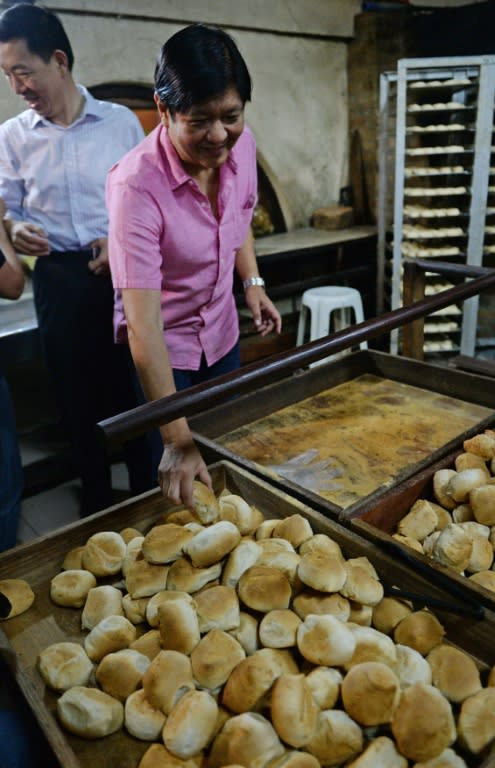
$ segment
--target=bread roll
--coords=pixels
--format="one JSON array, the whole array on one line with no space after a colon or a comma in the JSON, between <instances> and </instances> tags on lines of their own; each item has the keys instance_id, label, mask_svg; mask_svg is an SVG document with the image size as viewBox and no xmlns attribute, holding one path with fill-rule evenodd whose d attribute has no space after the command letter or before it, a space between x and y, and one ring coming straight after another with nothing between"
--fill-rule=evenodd
<instances>
[{"instance_id":1,"label":"bread roll","mask_svg":"<svg viewBox=\"0 0 495 768\"><path fill-rule=\"evenodd\" d=\"M487 461L495 457L495 439L492 434L486 433L475 435L474 437L464 440L463 445L465 451L476 455Z\"/></svg>"},{"instance_id":2,"label":"bread roll","mask_svg":"<svg viewBox=\"0 0 495 768\"><path fill-rule=\"evenodd\" d=\"M332 539L326 534L314 534L314 535L302 543L299 547L299 553L301 556L314 551L318 551L330 557L341 557L343 560L343 554L339 544Z\"/></svg>"},{"instance_id":3,"label":"bread roll","mask_svg":"<svg viewBox=\"0 0 495 768\"><path fill-rule=\"evenodd\" d=\"M266 613L272 610L288 608L291 596L291 589L290 584L286 576L275 568L255 565L244 572L239 581L238 592L240 600L247 606L253 610Z\"/></svg>"},{"instance_id":4,"label":"bread roll","mask_svg":"<svg viewBox=\"0 0 495 768\"><path fill-rule=\"evenodd\" d=\"M475 573L480 571L489 570L492 565L494 558L494 552L493 547L489 540L484 536L477 533L472 533L469 529L467 532L471 539L472 545L470 559L466 567L467 573ZM463 525L469 525L468 522Z\"/></svg>"},{"instance_id":5,"label":"bread roll","mask_svg":"<svg viewBox=\"0 0 495 768\"><path fill-rule=\"evenodd\" d=\"M408 536L403 535L398 533L393 533L392 538L402 544L409 547L414 550L423 553L424 551L423 545L419 541ZM427 541L429 537L425 537L427 538L422 541Z\"/></svg>"},{"instance_id":6,"label":"bread roll","mask_svg":"<svg viewBox=\"0 0 495 768\"><path fill-rule=\"evenodd\" d=\"M436 543L442 531L439 530L435 531L424 539L422 545L422 550L425 555L429 557L433 557L433 550Z\"/></svg>"},{"instance_id":7,"label":"bread roll","mask_svg":"<svg viewBox=\"0 0 495 768\"><path fill-rule=\"evenodd\" d=\"M166 717L160 710L154 708L146 698L145 693L143 689L139 689L130 694L125 702L124 711L124 725L129 734L135 738L145 741L159 741Z\"/></svg>"},{"instance_id":8,"label":"bread roll","mask_svg":"<svg viewBox=\"0 0 495 768\"><path fill-rule=\"evenodd\" d=\"M308 592L304 591L294 597L292 604L292 608L303 621L309 614L329 614L339 619L345 623L349 618L351 610L350 602L340 594L324 594L317 592Z\"/></svg>"},{"instance_id":9,"label":"bread roll","mask_svg":"<svg viewBox=\"0 0 495 768\"><path fill-rule=\"evenodd\" d=\"M457 506L452 510L452 522L457 523L462 523L474 520L474 515L470 504L465 503Z\"/></svg>"},{"instance_id":10,"label":"bread roll","mask_svg":"<svg viewBox=\"0 0 495 768\"><path fill-rule=\"evenodd\" d=\"M396 675L387 665L377 662L365 662L353 666L344 677L341 688L341 692L344 709L351 718L364 726L372 726L390 722L398 705L400 697L400 684Z\"/></svg>"},{"instance_id":11,"label":"bread roll","mask_svg":"<svg viewBox=\"0 0 495 768\"><path fill-rule=\"evenodd\" d=\"M408 615L412 612L412 607L405 602L391 597L384 597L380 602L373 607L372 623L377 630L386 634L391 634L401 619Z\"/></svg>"},{"instance_id":12,"label":"bread roll","mask_svg":"<svg viewBox=\"0 0 495 768\"><path fill-rule=\"evenodd\" d=\"M84 544L73 548L67 552L64 558L62 565L62 569L67 570L75 569L76 570L82 570L82 554L84 550Z\"/></svg>"},{"instance_id":13,"label":"bread roll","mask_svg":"<svg viewBox=\"0 0 495 768\"><path fill-rule=\"evenodd\" d=\"M133 649L126 648L119 651L107 654L100 662L96 670L96 680L101 688L107 693L122 702L141 685L143 676L151 663L148 657Z\"/></svg>"},{"instance_id":14,"label":"bread roll","mask_svg":"<svg viewBox=\"0 0 495 768\"><path fill-rule=\"evenodd\" d=\"M287 539L296 549L313 536L313 532L310 523L306 518L299 514L293 514L278 521L272 533L272 537L278 537Z\"/></svg>"},{"instance_id":15,"label":"bread roll","mask_svg":"<svg viewBox=\"0 0 495 768\"><path fill-rule=\"evenodd\" d=\"M167 590L171 590L192 593L196 592L208 584L220 578L222 571L222 567L221 563L216 563L206 568L198 568L193 565L187 557L180 557L170 566L167 577Z\"/></svg>"},{"instance_id":16,"label":"bread roll","mask_svg":"<svg viewBox=\"0 0 495 768\"><path fill-rule=\"evenodd\" d=\"M184 547L194 534L182 525L171 523L167 523L154 526L146 535L142 544L142 550L144 558L150 563L157 565L162 565L170 563L182 556Z\"/></svg>"},{"instance_id":17,"label":"bread roll","mask_svg":"<svg viewBox=\"0 0 495 768\"><path fill-rule=\"evenodd\" d=\"M85 651L79 644L72 642L61 642L50 645L39 654L38 667L44 682L51 688L57 691L64 691L74 686L85 686L88 682L93 669L93 665Z\"/></svg>"},{"instance_id":18,"label":"bread roll","mask_svg":"<svg viewBox=\"0 0 495 768\"><path fill-rule=\"evenodd\" d=\"M240 623L240 613L239 602L236 591L231 587L219 585L210 587L194 596L194 603L198 619L200 633L206 633L213 629L223 630L227 631L238 627Z\"/></svg>"},{"instance_id":19,"label":"bread roll","mask_svg":"<svg viewBox=\"0 0 495 768\"><path fill-rule=\"evenodd\" d=\"M432 673L431 668L427 661L417 650L405 645L397 644L396 648L397 662L396 671L402 689L406 688L418 682L422 682L428 684L432 684Z\"/></svg>"},{"instance_id":20,"label":"bread roll","mask_svg":"<svg viewBox=\"0 0 495 768\"><path fill-rule=\"evenodd\" d=\"M414 764L414 768L467 768L467 765L463 758L456 753L453 749L447 748L436 757L424 762L416 763Z\"/></svg>"},{"instance_id":21,"label":"bread roll","mask_svg":"<svg viewBox=\"0 0 495 768\"><path fill-rule=\"evenodd\" d=\"M181 508L179 509L174 509L162 515L156 522L156 524L173 523L178 525L185 526L192 522L198 523L198 520L190 509Z\"/></svg>"},{"instance_id":22,"label":"bread roll","mask_svg":"<svg viewBox=\"0 0 495 768\"><path fill-rule=\"evenodd\" d=\"M134 624L142 624L146 619L146 611L150 598L143 598L133 599L127 592L122 599L122 606L125 616Z\"/></svg>"},{"instance_id":23,"label":"bread roll","mask_svg":"<svg viewBox=\"0 0 495 768\"><path fill-rule=\"evenodd\" d=\"M200 687L212 690L216 690L227 681L232 671L246 656L245 652L241 645L234 637L219 629L211 629L200 641L191 653L191 663L193 675L196 682Z\"/></svg>"},{"instance_id":24,"label":"bread roll","mask_svg":"<svg viewBox=\"0 0 495 768\"><path fill-rule=\"evenodd\" d=\"M294 551L283 551L285 550L271 551L265 548L256 562L256 566L266 566L277 570L284 574L290 585L294 595L304 587L298 575L298 570L301 559L300 555Z\"/></svg>"},{"instance_id":25,"label":"bread roll","mask_svg":"<svg viewBox=\"0 0 495 768\"><path fill-rule=\"evenodd\" d=\"M363 736L361 728L344 711L334 709L324 711L319 713L316 729L310 741L306 744L305 749L319 760L322 766L341 765L361 752L363 747Z\"/></svg>"},{"instance_id":26,"label":"bread roll","mask_svg":"<svg viewBox=\"0 0 495 768\"><path fill-rule=\"evenodd\" d=\"M402 695L391 724L391 729L400 752L410 760L419 761L424 761L435 757L452 744L456 737L456 730L451 707L447 699L435 687L422 683L416 683L403 691Z\"/></svg>"},{"instance_id":27,"label":"bread roll","mask_svg":"<svg viewBox=\"0 0 495 768\"><path fill-rule=\"evenodd\" d=\"M278 735L285 743L297 748L305 745L309 740L315 731L318 717L319 709L313 697L311 689L304 675L298 674L296 675L281 675L275 682L272 688L270 709L272 723Z\"/></svg>"},{"instance_id":28,"label":"bread roll","mask_svg":"<svg viewBox=\"0 0 495 768\"><path fill-rule=\"evenodd\" d=\"M247 655L252 655L260 646L258 633L259 623L257 618L241 610L239 627L230 631L229 634L239 642Z\"/></svg>"},{"instance_id":29,"label":"bread roll","mask_svg":"<svg viewBox=\"0 0 495 768\"><path fill-rule=\"evenodd\" d=\"M75 686L64 692L57 702L57 712L59 720L68 731L80 737L90 739L100 738L115 732L122 727L124 719L124 708L121 702L113 698L99 689L80 686Z\"/></svg>"},{"instance_id":30,"label":"bread roll","mask_svg":"<svg viewBox=\"0 0 495 768\"><path fill-rule=\"evenodd\" d=\"M142 544L144 540L144 536L137 536L127 542L126 553L123 560L121 570L124 577L126 577L130 566L139 558L143 559L142 550Z\"/></svg>"},{"instance_id":31,"label":"bread roll","mask_svg":"<svg viewBox=\"0 0 495 768\"><path fill-rule=\"evenodd\" d=\"M251 768L261 768L271 760L284 753L284 748L277 735L271 723L262 715L252 712L245 712L229 719L215 738L211 750L208 761L209 768L221 768L225 766L237 764Z\"/></svg>"},{"instance_id":32,"label":"bread roll","mask_svg":"<svg viewBox=\"0 0 495 768\"><path fill-rule=\"evenodd\" d=\"M143 688L146 698L153 707L168 715L183 694L194 688L191 663L189 657L176 651L168 650L162 650L154 658L143 676Z\"/></svg>"},{"instance_id":33,"label":"bread roll","mask_svg":"<svg viewBox=\"0 0 495 768\"><path fill-rule=\"evenodd\" d=\"M474 754L479 754L495 737L495 688L491 687L481 690L467 699L462 703L457 723L458 735L461 744Z\"/></svg>"},{"instance_id":34,"label":"bread roll","mask_svg":"<svg viewBox=\"0 0 495 768\"><path fill-rule=\"evenodd\" d=\"M257 528L255 532L255 538L257 541L272 537L271 536L274 528L278 521L278 518L274 518L272 519L265 519Z\"/></svg>"},{"instance_id":35,"label":"bread roll","mask_svg":"<svg viewBox=\"0 0 495 768\"><path fill-rule=\"evenodd\" d=\"M123 616L111 615L101 620L90 632L86 637L84 641L84 645L86 652L91 660L96 661L100 661L105 655L128 647L136 638L136 628L130 621Z\"/></svg>"},{"instance_id":36,"label":"bread roll","mask_svg":"<svg viewBox=\"0 0 495 768\"><path fill-rule=\"evenodd\" d=\"M472 490L469 495L469 503L476 521L485 525L491 526L495 524L495 485L491 484L486 484Z\"/></svg>"},{"instance_id":37,"label":"bread roll","mask_svg":"<svg viewBox=\"0 0 495 768\"><path fill-rule=\"evenodd\" d=\"M458 503L463 503L469 501L469 495L472 490L485 484L488 480L486 467L484 468L468 468L456 473L450 480L447 487L447 491L454 500Z\"/></svg>"},{"instance_id":38,"label":"bread roll","mask_svg":"<svg viewBox=\"0 0 495 768\"><path fill-rule=\"evenodd\" d=\"M163 744L152 744L145 753L141 759L138 768L201 768L203 755L201 754L190 759L184 760L173 755L167 750Z\"/></svg>"},{"instance_id":39,"label":"bread roll","mask_svg":"<svg viewBox=\"0 0 495 768\"><path fill-rule=\"evenodd\" d=\"M353 633L349 627L338 619L329 615L317 615L309 614L297 629L297 647L304 658L317 665L340 666L351 659L355 650L356 642Z\"/></svg>"},{"instance_id":40,"label":"bread roll","mask_svg":"<svg viewBox=\"0 0 495 768\"><path fill-rule=\"evenodd\" d=\"M182 592L168 592L165 599L158 605L158 611L159 625L162 647L168 650L175 650L189 655L200 640L199 624L194 601L189 594Z\"/></svg>"},{"instance_id":41,"label":"bread roll","mask_svg":"<svg viewBox=\"0 0 495 768\"><path fill-rule=\"evenodd\" d=\"M91 572L97 577L101 577L110 575L114 575L120 572L123 560L126 553L126 544L122 537L117 532L111 531L101 531L90 536L86 543L82 556L82 564L83 568Z\"/></svg>"},{"instance_id":42,"label":"bread roll","mask_svg":"<svg viewBox=\"0 0 495 768\"><path fill-rule=\"evenodd\" d=\"M283 652L274 650L269 653L264 652L272 649L260 649L237 664L230 675L224 687L222 695L222 704L228 709L235 713L241 713L256 709L259 703L270 689L273 683L281 674L298 671L296 666L292 671L285 668Z\"/></svg>"},{"instance_id":43,"label":"bread roll","mask_svg":"<svg viewBox=\"0 0 495 768\"><path fill-rule=\"evenodd\" d=\"M256 563L262 552L262 548L253 540L248 539L244 539L231 551L223 568L221 579L221 583L226 586L236 588L240 578L245 571Z\"/></svg>"},{"instance_id":44,"label":"bread roll","mask_svg":"<svg viewBox=\"0 0 495 768\"><path fill-rule=\"evenodd\" d=\"M162 735L165 746L173 754L183 759L189 758L200 753L210 742L213 736L217 719L218 709L216 701L208 692L192 690L185 693L173 707L166 720L163 730Z\"/></svg>"},{"instance_id":45,"label":"bread roll","mask_svg":"<svg viewBox=\"0 0 495 768\"><path fill-rule=\"evenodd\" d=\"M122 594L120 590L110 585L101 585L89 589L81 616L81 624L83 629L92 629L103 619L109 616L123 616Z\"/></svg>"},{"instance_id":46,"label":"bread roll","mask_svg":"<svg viewBox=\"0 0 495 768\"><path fill-rule=\"evenodd\" d=\"M282 551L287 552L296 552L293 546L287 539L271 536L273 537L256 540L262 550L262 554L270 552L275 554Z\"/></svg>"},{"instance_id":47,"label":"bread roll","mask_svg":"<svg viewBox=\"0 0 495 768\"><path fill-rule=\"evenodd\" d=\"M109 584L103 584L98 587L91 587L86 598L81 616L81 625L83 629L93 629L101 620L111 616L124 616L124 611L122 604L122 592Z\"/></svg>"},{"instance_id":48,"label":"bread roll","mask_svg":"<svg viewBox=\"0 0 495 768\"><path fill-rule=\"evenodd\" d=\"M344 584L340 589L340 593L345 597L355 602L373 606L380 602L383 597L383 587L376 573L366 558L354 558L345 561L345 568L347 572L347 577Z\"/></svg>"},{"instance_id":49,"label":"bread roll","mask_svg":"<svg viewBox=\"0 0 495 768\"><path fill-rule=\"evenodd\" d=\"M339 591L344 585L347 578L347 572L344 559L339 555L332 557L318 550L314 550L302 556L298 568L298 575L302 582L308 586L320 592L334 593Z\"/></svg>"},{"instance_id":50,"label":"bread roll","mask_svg":"<svg viewBox=\"0 0 495 768\"><path fill-rule=\"evenodd\" d=\"M391 638L371 627L364 627L356 624L348 625L354 638L355 646L354 651L350 659L344 662L343 667L348 669L357 664L369 661L380 662L388 666L392 669L395 669L397 658L396 647Z\"/></svg>"},{"instance_id":51,"label":"bread roll","mask_svg":"<svg viewBox=\"0 0 495 768\"><path fill-rule=\"evenodd\" d=\"M169 590L161 590L148 599L147 597L146 614L146 620L151 627L154 628L159 626L159 618L158 609L160 604L171 599Z\"/></svg>"},{"instance_id":52,"label":"bread roll","mask_svg":"<svg viewBox=\"0 0 495 768\"><path fill-rule=\"evenodd\" d=\"M470 537L458 524L452 524L446 526L440 533L433 546L432 554L433 558L445 565L449 566L460 573L465 570L470 560L472 549L472 542Z\"/></svg>"},{"instance_id":53,"label":"bread roll","mask_svg":"<svg viewBox=\"0 0 495 768\"><path fill-rule=\"evenodd\" d=\"M359 624L360 626L370 627L372 623L373 608L369 605L364 605L350 601L350 608L349 623Z\"/></svg>"},{"instance_id":54,"label":"bread roll","mask_svg":"<svg viewBox=\"0 0 495 768\"><path fill-rule=\"evenodd\" d=\"M361 755L348 764L347 768L407 768L408 764L407 760L399 754L393 741L388 736L379 736L374 738Z\"/></svg>"},{"instance_id":55,"label":"bread roll","mask_svg":"<svg viewBox=\"0 0 495 768\"><path fill-rule=\"evenodd\" d=\"M264 518L263 514L255 507L250 505L241 497L235 494L226 494L219 498L220 514L220 519L232 522L239 530L242 535L246 535L254 532L259 525L263 522Z\"/></svg>"},{"instance_id":56,"label":"bread roll","mask_svg":"<svg viewBox=\"0 0 495 768\"><path fill-rule=\"evenodd\" d=\"M220 521L211 525L195 535L188 541L184 548L184 552L189 556L196 567L207 567L222 560L227 555L236 547L240 540L241 536L239 531L235 525L228 521Z\"/></svg>"},{"instance_id":57,"label":"bread roll","mask_svg":"<svg viewBox=\"0 0 495 768\"><path fill-rule=\"evenodd\" d=\"M158 653L162 650L159 630L153 629L146 632L131 643L129 647L142 653L148 657L152 661Z\"/></svg>"},{"instance_id":58,"label":"bread roll","mask_svg":"<svg viewBox=\"0 0 495 768\"><path fill-rule=\"evenodd\" d=\"M192 496L193 502L193 511L194 515L201 523L208 524L214 523L219 519L220 511L219 503L214 493L203 483L197 480L193 480L193 492Z\"/></svg>"},{"instance_id":59,"label":"bread roll","mask_svg":"<svg viewBox=\"0 0 495 768\"><path fill-rule=\"evenodd\" d=\"M398 528L398 532L402 535L416 540L421 541L436 529L438 520L437 514L435 510L435 505L424 499L418 499L413 505L407 514L399 521Z\"/></svg>"},{"instance_id":60,"label":"bread roll","mask_svg":"<svg viewBox=\"0 0 495 768\"><path fill-rule=\"evenodd\" d=\"M469 580L488 590L495 591L495 573L492 569L487 571L480 571L470 575Z\"/></svg>"},{"instance_id":61,"label":"bread roll","mask_svg":"<svg viewBox=\"0 0 495 768\"><path fill-rule=\"evenodd\" d=\"M149 563L143 559L136 559L136 562L130 564L125 577L126 588L133 599L149 597L161 591L166 589L169 566L162 566Z\"/></svg>"},{"instance_id":62,"label":"bread roll","mask_svg":"<svg viewBox=\"0 0 495 768\"><path fill-rule=\"evenodd\" d=\"M468 697L478 692L482 688L478 669L472 658L461 650L445 644L439 644L428 654L427 659L432 671L432 682L451 702L459 703Z\"/></svg>"},{"instance_id":63,"label":"bread roll","mask_svg":"<svg viewBox=\"0 0 495 768\"><path fill-rule=\"evenodd\" d=\"M0 580L0 620L12 618L24 612L30 608L34 601L35 597L34 593L27 581L21 579L16 578L12 579L6 579Z\"/></svg>"},{"instance_id":64,"label":"bread roll","mask_svg":"<svg viewBox=\"0 0 495 768\"><path fill-rule=\"evenodd\" d=\"M436 499L440 505L449 510L455 509L456 503L449 493L448 488L449 481L457 474L455 470L446 468L435 471L433 478L433 492Z\"/></svg>"},{"instance_id":65,"label":"bread roll","mask_svg":"<svg viewBox=\"0 0 495 768\"><path fill-rule=\"evenodd\" d=\"M409 646L425 656L436 646L441 643L446 632L435 615L426 610L420 610L412 613L405 617L399 622L394 631L394 639L396 643Z\"/></svg>"},{"instance_id":66,"label":"bread roll","mask_svg":"<svg viewBox=\"0 0 495 768\"><path fill-rule=\"evenodd\" d=\"M306 676L307 683L311 690L314 699L320 710L333 709L340 695L340 688L343 678L341 673L337 669L330 667L323 666L321 667L316 667L309 672Z\"/></svg>"},{"instance_id":67,"label":"bread roll","mask_svg":"<svg viewBox=\"0 0 495 768\"><path fill-rule=\"evenodd\" d=\"M486 460L482 458L482 457L470 452L465 452L458 455L455 460L455 468L457 472L460 472L467 469L476 468L484 470L487 475L487 480L490 475L486 464Z\"/></svg>"},{"instance_id":68,"label":"bread roll","mask_svg":"<svg viewBox=\"0 0 495 768\"><path fill-rule=\"evenodd\" d=\"M126 544L127 546L130 542L130 541L137 537L142 537L141 531L134 527L127 527L118 532Z\"/></svg>"},{"instance_id":69,"label":"bread roll","mask_svg":"<svg viewBox=\"0 0 495 768\"><path fill-rule=\"evenodd\" d=\"M268 612L262 619L259 626L259 634L262 645L266 647L275 648L289 648L296 645L297 630L302 621L298 615L289 609L277 610Z\"/></svg>"}]
</instances>

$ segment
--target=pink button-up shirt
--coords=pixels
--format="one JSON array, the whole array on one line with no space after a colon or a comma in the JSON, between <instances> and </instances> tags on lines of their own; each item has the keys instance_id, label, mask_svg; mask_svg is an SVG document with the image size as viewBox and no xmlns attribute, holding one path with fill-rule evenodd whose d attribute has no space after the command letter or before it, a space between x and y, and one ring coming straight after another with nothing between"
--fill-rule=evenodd
<instances>
[{"instance_id":1,"label":"pink button-up shirt","mask_svg":"<svg viewBox=\"0 0 495 768\"><path fill-rule=\"evenodd\" d=\"M227 353L237 341L239 332L238 319L232 289L236 253L246 239L257 195L256 150L253 134L246 127L220 170L218 201L219 221L213 214L208 199L184 169L164 127L160 125L111 169L107 181L107 204L109 215L109 252L111 272L116 295L114 322L116 341L127 341L127 329L120 291L128 288L161 290L161 308L165 338L173 367L178 369L198 370L203 352L208 365L212 365Z\"/></svg>"}]
</instances>

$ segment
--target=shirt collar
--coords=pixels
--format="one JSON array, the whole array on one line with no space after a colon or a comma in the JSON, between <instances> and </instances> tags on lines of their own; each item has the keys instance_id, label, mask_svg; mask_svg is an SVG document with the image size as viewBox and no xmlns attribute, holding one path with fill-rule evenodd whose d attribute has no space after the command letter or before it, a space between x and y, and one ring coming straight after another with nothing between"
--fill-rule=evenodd
<instances>
[{"instance_id":1,"label":"shirt collar","mask_svg":"<svg viewBox=\"0 0 495 768\"><path fill-rule=\"evenodd\" d=\"M83 85L77 84L78 91L85 97L85 101L81 115L72 125L83 121L87 119L91 120L94 119L98 120L103 118L104 111L100 102L92 96L90 92ZM29 128L33 128L41 124L54 125L49 120L39 115L33 109L28 109L25 113Z\"/></svg>"},{"instance_id":2,"label":"shirt collar","mask_svg":"<svg viewBox=\"0 0 495 768\"><path fill-rule=\"evenodd\" d=\"M184 168L175 149L169 137L168 132L164 126L160 126L159 140L167 158L169 168L172 179L172 189L174 190L187 183L191 178ZM233 173L237 173L238 164L236 158L236 145L234 145L224 165L229 167Z\"/></svg>"}]
</instances>

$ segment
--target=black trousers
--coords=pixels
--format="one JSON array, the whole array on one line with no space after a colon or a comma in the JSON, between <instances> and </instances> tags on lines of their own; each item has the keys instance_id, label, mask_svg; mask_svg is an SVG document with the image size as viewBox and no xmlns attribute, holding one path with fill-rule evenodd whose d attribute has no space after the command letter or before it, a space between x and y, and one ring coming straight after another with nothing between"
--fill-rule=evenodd
<instances>
[{"instance_id":1,"label":"black trousers","mask_svg":"<svg viewBox=\"0 0 495 768\"><path fill-rule=\"evenodd\" d=\"M113 504L110 465L105 445L96 428L96 422L137 406L142 400L139 394L137 377L127 345L116 345L113 338L113 291L110 276L95 276L88 268L91 251L51 253L37 259L33 275L34 298L43 352L65 428L72 450L74 464L82 482L82 515L90 514ZM128 469L131 494L135 495L157 486L157 466L152 437L148 435L128 442L124 445L124 459Z\"/></svg>"}]
</instances>

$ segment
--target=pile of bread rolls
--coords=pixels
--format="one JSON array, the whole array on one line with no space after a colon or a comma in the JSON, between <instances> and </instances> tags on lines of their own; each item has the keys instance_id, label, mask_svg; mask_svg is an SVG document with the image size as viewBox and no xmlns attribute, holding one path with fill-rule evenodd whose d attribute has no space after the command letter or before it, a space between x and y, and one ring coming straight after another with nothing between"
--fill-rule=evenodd
<instances>
[{"instance_id":1,"label":"pile of bread rolls","mask_svg":"<svg viewBox=\"0 0 495 768\"><path fill-rule=\"evenodd\" d=\"M62 726L82 738L97 739L123 728L134 738L151 743L139 762L139 768L243 766L247 768L313 768L344 765L354 768L466 766L466 754L480 758L495 738L495 673L480 672L470 656L445 642L443 627L433 613L383 595L383 587L371 562L366 557L346 558L339 545L326 534L314 534L307 519L297 514L281 519L265 519L259 510L237 495L224 492L217 498L199 482L195 483L195 511L175 510L166 515L144 535L133 529L96 533L82 547L67 553L62 570L51 581L51 599L58 605L80 609L84 641L52 644L40 653L38 669L46 685L58 692L57 713Z\"/></svg>"},{"instance_id":2,"label":"pile of bread rolls","mask_svg":"<svg viewBox=\"0 0 495 768\"><path fill-rule=\"evenodd\" d=\"M495 430L488 429L463 442L464 452L458 455L453 466L436 471L433 476L433 491L434 501L423 498L418 499L399 523L393 537L403 543L466 576L472 581L490 590L495 590L495 568L494 559L495 537Z\"/></svg>"}]
</instances>

